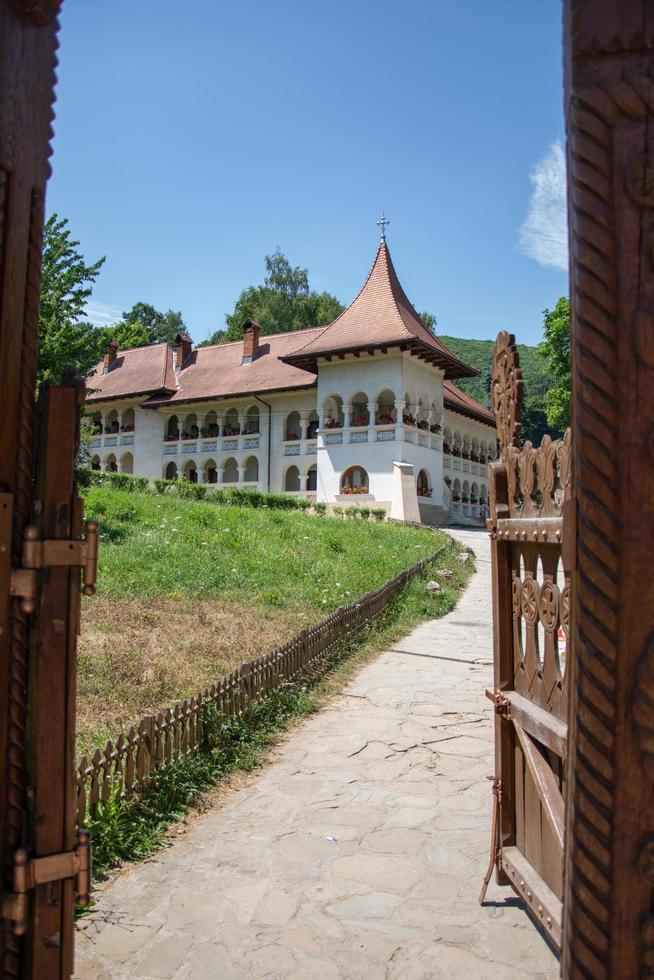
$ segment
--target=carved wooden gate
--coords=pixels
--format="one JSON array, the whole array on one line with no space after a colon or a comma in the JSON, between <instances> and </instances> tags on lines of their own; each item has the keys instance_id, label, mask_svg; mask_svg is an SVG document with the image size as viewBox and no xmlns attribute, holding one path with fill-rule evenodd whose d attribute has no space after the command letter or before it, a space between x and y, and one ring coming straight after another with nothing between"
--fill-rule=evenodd
<instances>
[{"instance_id":1,"label":"carved wooden gate","mask_svg":"<svg viewBox=\"0 0 654 980\"><path fill-rule=\"evenodd\" d=\"M492 397L502 460L491 466L489 531L491 536L494 631L494 690L486 692L495 705L495 798L491 861L482 892L482 901L494 865L499 883L512 885L525 902L528 909L557 945L561 944L564 850L564 769L567 741L567 679L570 673L569 634L570 585L563 552L563 514L571 497L571 442L569 429L562 440L554 442L546 435L538 449L528 443L518 448L521 425L522 379L513 335L499 333L493 353Z\"/></svg>"},{"instance_id":2,"label":"carved wooden gate","mask_svg":"<svg viewBox=\"0 0 654 980\"><path fill-rule=\"evenodd\" d=\"M84 832L76 841L74 766L76 651L79 609L79 568L85 566L85 591L92 593L97 553L97 528L91 525L87 541L80 540L82 512L72 479L79 434L79 410L84 393L83 383L71 376L67 384L44 390L38 408L35 402L44 193L47 176L55 65L57 0L0 0L0 364L2 368L2 408L0 412L0 858L0 972L2 976L63 980L72 973L74 892L83 899L89 888L89 847Z\"/></svg>"}]
</instances>

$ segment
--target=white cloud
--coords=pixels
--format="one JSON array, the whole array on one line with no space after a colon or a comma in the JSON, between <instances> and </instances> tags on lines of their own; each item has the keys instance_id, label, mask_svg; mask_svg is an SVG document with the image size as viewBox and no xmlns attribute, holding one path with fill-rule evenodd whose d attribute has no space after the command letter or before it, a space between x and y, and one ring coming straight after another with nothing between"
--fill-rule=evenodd
<instances>
[{"instance_id":1,"label":"white cloud","mask_svg":"<svg viewBox=\"0 0 654 980\"><path fill-rule=\"evenodd\" d=\"M566 169L564 152L560 143L556 140L529 176L533 185L527 215L519 231L519 247L521 252L537 261L540 265L564 270L568 268L566 195Z\"/></svg>"},{"instance_id":2,"label":"white cloud","mask_svg":"<svg viewBox=\"0 0 654 980\"><path fill-rule=\"evenodd\" d=\"M85 315L91 322L98 326L107 326L116 322L121 318L122 312L120 308L104 304L91 301L86 304L85 309Z\"/></svg>"}]
</instances>

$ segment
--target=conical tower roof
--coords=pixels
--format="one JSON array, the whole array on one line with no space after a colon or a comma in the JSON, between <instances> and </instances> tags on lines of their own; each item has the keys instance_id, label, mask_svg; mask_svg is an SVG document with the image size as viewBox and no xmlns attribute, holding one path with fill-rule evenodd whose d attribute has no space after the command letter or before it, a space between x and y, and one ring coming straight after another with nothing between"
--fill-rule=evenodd
<instances>
[{"instance_id":1,"label":"conical tower roof","mask_svg":"<svg viewBox=\"0 0 654 980\"><path fill-rule=\"evenodd\" d=\"M476 376L478 372L459 360L424 324L408 299L397 277L386 241L382 238L367 280L355 300L328 326L304 346L283 359L289 362L315 369L317 358L348 352L371 351L399 346L444 370L446 378L467 377Z\"/></svg>"}]
</instances>

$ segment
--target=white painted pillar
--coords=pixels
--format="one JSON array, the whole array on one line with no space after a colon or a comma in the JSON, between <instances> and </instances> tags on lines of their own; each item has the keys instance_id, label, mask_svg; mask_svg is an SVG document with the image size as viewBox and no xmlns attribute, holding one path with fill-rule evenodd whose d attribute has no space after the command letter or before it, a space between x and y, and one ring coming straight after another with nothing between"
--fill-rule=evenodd
<instances>
[{"instance_id":1,"label":"white painted pillar","mask_svg":"<svg viewBox=\"0 0 654 980\"><path fill-rule=\"evenodd\" d=\"M392 480L391 518L407 522L420 522L420 518L414 469L412 464L394 460Z\"/></svg>"}]
</instances>

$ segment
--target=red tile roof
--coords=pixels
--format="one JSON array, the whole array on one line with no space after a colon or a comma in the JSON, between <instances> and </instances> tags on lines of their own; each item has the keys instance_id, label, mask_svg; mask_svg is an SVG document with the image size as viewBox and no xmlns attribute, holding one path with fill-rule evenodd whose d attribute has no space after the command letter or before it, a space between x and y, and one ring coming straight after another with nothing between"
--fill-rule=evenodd
<instances>
[{"instance_id":1,"label":"red tile roof","mask_svg":"<svg viewBox=\"0 0 654 980\"><path fill-rule=\"evenodd\" d=\"M493 414L478 403L449 380L445 380L443 384L444 406L450 410L482 422L495 428L495 420Z\"/></svg>"},{"instance_id":2,"label":"red tile roof","mask_svg":"<svg viewBox=\"0 0 654 980\"><path fill-rule=\"evenodd\" d=\"M397 277L386 242L382 239L366 282L356 298L336 320L285 358L288 362L314 368L317 357L333 353L406 344L413 352L444 370L446 378L476 376L477 372L457 358L423 323L408 299Z\"/></svg>"},{"instance_id":3,"label":"red tile roof","mask_svg":"<svg viewBox=\"0 0 654 980\"><path fill-rule=\"evenodd\" d=\"M161 391L175 391L176 383L173 365L173 352L167 344L163 343L119 352L108 372L104 375L102 360L97 364L87 382L87 402L101 401L131 395L145 395Z\"/></svg>"},{"instance_id":4,"label":"red tile roof","mask_svg":"<svg viewBox=\"0 0 654 980\"><path fill-rule=\"evenodd\" d=\"M262 336L255 356L251 363L243 364L243 341L200 347L193 350L184 363L177 377L179 387L172 395L154 395L145 404L151 406L211 398L243 395L280 390L300 389L316 385L316 374L284 362L281 358L298 345L298 331L286 333ZM303 337L311 338L321 332L322 328L311 328L301 332Z\"/></svg>"}]
</instances>

